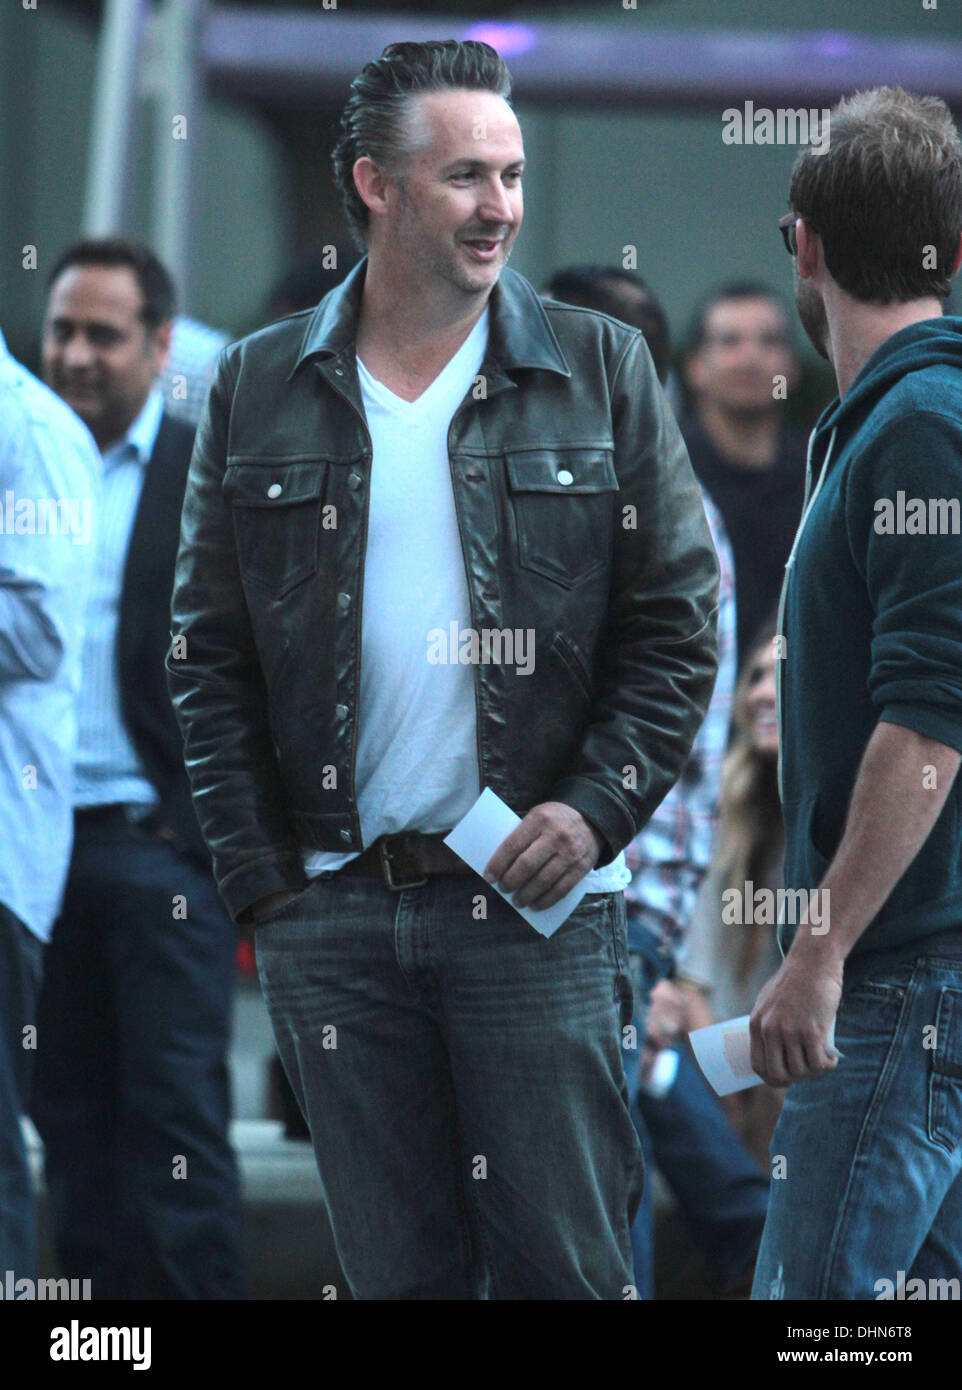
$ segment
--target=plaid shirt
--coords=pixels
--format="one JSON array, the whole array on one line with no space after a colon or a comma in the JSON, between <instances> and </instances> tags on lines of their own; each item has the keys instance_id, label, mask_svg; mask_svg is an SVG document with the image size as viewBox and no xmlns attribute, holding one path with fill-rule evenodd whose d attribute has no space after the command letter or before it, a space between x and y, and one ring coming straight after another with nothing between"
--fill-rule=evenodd
<instances>
[{"instance_id":1,"label":"plaid shirt","mask_svg":"<svg viewBox=\"0 0 962 1390\"><path fill-rule=\"evenodd\" d=\"M626 859L633 878L625 890L629 929L634 934L641 929L674 972L692 915L696 894L710 861L720 783L721 766L727 748L736 670L736 623L732 551L719 512L702 489L706 514L719 560L720 578L718 629L718 676L709 708L680 777L639 835L627 846Z\"/></svg>"}]
</instances>

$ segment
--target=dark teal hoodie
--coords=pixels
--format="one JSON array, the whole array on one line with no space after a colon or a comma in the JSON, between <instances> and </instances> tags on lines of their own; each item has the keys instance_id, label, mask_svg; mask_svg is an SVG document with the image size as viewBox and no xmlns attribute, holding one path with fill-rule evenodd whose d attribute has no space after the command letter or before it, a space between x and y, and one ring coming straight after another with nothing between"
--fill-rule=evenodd
<instances>
[{"instance_id":1,"label":"dark teal hoodie","mask_svg":"<svg viewBox=\"0 0 962 1390\"><path fill-rule=\"evenodd\" d=\"M876 724L884 719L962 751L962 408L962 317L945 317L917 323L891 336L865 363L843 401L837 399L822 413L810 440L805 509L787 569L779 625L784 659L778 661L781 788L786 828L785 887L810 890L818 886L839 843L860 760ZM962 773L924 845L852 952L902 947L911 941L962 927ZM920 783L932 774L919 766ZM787 949L791 927L781 935Z\"/></svg>"}]
</instances>

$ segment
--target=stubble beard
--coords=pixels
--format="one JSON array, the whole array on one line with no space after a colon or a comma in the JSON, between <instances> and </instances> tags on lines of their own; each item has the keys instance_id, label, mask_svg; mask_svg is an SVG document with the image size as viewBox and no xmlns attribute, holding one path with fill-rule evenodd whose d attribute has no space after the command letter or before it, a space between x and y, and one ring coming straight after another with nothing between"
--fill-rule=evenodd
<instances>
[{"instance_id":1,"label":"stubble beard","mask_svg":"<svg viewBox=\"0 0 962 1390\"><path fill-rule=\"evenodd\" d=\"M483 267L479 267L477 275L473 275L469 266L464 263L457 241L444 246L425 237L421 225L414 212L413 204L404 179L398 179L401 196L403 238L410 256L430 277L446 281L466 295L476 296L490 291L507 262L513 248L513 240L497 261L490 263L498 272L492 281Z\"/></svg>"},{"instance_id":2,"label":"stubble beard","mask_svg":"<svg viewBox=\"0 0 962 1390\"><path fill-rule=\"evenodd\" d=\"M794 281L794 296L799 319L806 334L817 353L827 361L830 361L828 349L829 338L827 317L822 297L811 283L800 278L796 267Z\"/></svg>"},{"instance_id":3,"label":"stubble beard","mask_svg":"<svg viewBox=\"0 0 962 1390\"><path fill-rule=\"evenodd\" d=\"M455 242L447 252L435 250L429 254L433 269L438 275L452 283L461 291L470 295L486 293L493 287L509 259L512 247L501 250L498 260L491 262L487 267L479 266L476 273L472 273L471 267L464 262L462 253L459 248L460 243ZM492 279L490 273L492 269L496 272Z\"/></svg>"}]
</instances>

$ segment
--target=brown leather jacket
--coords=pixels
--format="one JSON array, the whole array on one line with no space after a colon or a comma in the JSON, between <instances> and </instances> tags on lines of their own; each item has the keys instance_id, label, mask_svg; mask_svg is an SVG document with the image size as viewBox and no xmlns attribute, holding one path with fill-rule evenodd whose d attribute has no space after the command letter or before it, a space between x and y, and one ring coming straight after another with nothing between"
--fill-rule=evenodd
<instances>
[{"instance_id":1,"label":"brown leather jacket","mask_svg":"<svg viewBox=\"0 0 962 1390\"><path fill-rule=\"evenodd\" d=\"M491 294L488 353L448 432L451 474L475 629L531 629L535 636L535 669L526 675L495 661L474 665L480 779L521 815L545 799L566 802L592 821L608 844L598 863L607 863L635 836L678 776L707 707L715 678L718 567L697 484L641 334L596 312L542 301L523 277L505 269ZM305 885L300 848L362 849L354 773L358 730L363 569L372 450L358 385L354 333L366 262L314 309L278 322L225 349L198 433L185 496L167 670L198 814L222 895L236 921L262 896Z\"/></svg>"}]
</instances>

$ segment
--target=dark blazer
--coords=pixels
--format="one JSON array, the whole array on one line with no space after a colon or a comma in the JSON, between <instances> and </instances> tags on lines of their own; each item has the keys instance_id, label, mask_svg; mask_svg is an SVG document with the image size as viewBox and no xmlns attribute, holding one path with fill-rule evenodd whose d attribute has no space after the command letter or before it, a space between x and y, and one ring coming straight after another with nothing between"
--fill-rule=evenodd
<instances>
[{"instance_id":1,"label":"dark blazer","mask_svg":"<svg viewBox=\"0 0 962 1390\"><path fill-rule=\"evenodd\" d=\"M195 429L164 413L149 464L130 539L123 579L117 645L121 705L124 721L149 778L162 802L155 822L172 833L180 848L209 868L210 858L193 809L183 753L183 743L168 691L164 661L170 644L170 606L184 495Z\"/></svg>"}]
</instances>

